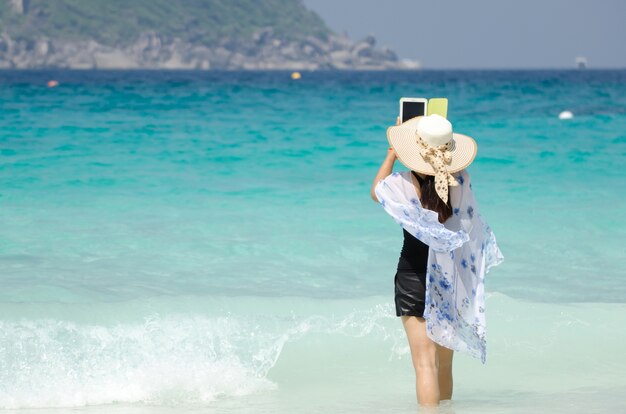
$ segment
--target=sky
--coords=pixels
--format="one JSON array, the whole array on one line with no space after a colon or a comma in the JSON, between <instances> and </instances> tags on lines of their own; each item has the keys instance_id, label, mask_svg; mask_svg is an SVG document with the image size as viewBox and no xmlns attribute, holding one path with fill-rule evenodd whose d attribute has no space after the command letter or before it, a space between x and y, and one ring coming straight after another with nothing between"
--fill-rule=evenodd
<instances>
[{"instance_id":1,"label":"sky","mask_svg":"<svg viewBox=\"0 0 626 414\"><path fill-rule=\"evenodd\" d=\"M335 32L348 34L352 40L359 40L372 33L376 38L379 46L388 46L401 57L419 61L424 69L535 68L574 68L576 56L586 57L589 68L626 68L626 0L385 0L302 0L308 8L317 12Z\"/></svg>"}]
</instances>

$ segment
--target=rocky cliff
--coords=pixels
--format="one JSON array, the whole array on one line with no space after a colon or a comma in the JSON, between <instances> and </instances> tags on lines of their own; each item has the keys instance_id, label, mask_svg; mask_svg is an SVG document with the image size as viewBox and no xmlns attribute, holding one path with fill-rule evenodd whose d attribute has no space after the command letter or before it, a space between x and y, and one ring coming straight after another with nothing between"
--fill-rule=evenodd
<instances>
[{"instance_id":1,"label":"rocky cliff","mask_svg":"<svg viewBox=\"0 0 626 414\"><path fill-rule=\"evenodd\" d=\"M377 47L375 38L371 36L357 42L329 30L320 18L297 0L135 0L128 2L117 0L0 0L0 68L62 68L85 69L121 69L134 68L250 70L259 69L315 70L320 69L419 69L419 62L400 59L390 48Z\"/></svg>"}]
</instances>

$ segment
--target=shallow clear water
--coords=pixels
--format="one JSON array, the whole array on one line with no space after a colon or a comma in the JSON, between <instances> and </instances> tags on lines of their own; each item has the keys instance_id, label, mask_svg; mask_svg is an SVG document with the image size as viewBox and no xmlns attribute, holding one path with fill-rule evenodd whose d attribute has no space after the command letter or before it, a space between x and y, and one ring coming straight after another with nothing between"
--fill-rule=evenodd
<instances>
[{"instance_id":1,"label":"shallow clear water","mask_svg":"<svg viewBox=\"0 0 626 414\"><path fill-rule=\"evenodd\" d=\"M480 210L494 231L506 260L487 275L487 363L456 354L454 402L440 412L614 412L626 405L623 355L626 287L623 162L626 154L626 71L444 71L352 73L304 73L300 81L292 82L286 73L100 72L0 72L1 128L0 225L0 408L81 407L87 411L158 412L169 409L210 412L415 412L414 376L404 332L393 308L393 276L402 241L402 231L369 196L370 185L387 149L385 129L395 121L399 96L449 97L449 117L456 131L475 137L480 151L469 169ZM557 119L563 109L574 112L573 120ZM45 88L48 79L60 80L58 88Z\"/></svg>"}]
</instances>

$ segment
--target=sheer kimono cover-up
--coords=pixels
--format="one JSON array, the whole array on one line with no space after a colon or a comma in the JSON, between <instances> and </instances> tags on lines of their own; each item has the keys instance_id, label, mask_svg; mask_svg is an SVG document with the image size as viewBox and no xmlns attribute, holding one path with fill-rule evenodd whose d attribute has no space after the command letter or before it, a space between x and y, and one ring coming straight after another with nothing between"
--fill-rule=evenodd
<instances>
[{"instance_id":1,"label":"sheer kimono cover-up","mask_svg":"<svg viewBox=\"0 0 626 414\"><path fill-rule=\"evenodd\" d=\"M500 264L504 258L497 245L495 236L488 225L479 214L472 190L469 173L465 169L452 174L460 185L449 187L449 195L453 213L443 225L439 222L437 213L422 207L414 187L410 171L396 172L379 181L375 187L375 193L380 204L393 219L412 235L429 246L428 264L426 271L426 288L424 318L427 323L427 335L438 344L457 351L466 352L486 363L486 333L484 276L492 266Z\"/></svg>"}]
</instances>

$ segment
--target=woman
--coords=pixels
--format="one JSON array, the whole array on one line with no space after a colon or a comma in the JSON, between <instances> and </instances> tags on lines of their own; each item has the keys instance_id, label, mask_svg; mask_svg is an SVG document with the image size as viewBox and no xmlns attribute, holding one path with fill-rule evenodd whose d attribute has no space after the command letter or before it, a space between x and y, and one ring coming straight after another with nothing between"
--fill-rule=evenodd
<instances>
[{"instance_id":1,"label":"woman","mask_svg":"<svg viewBox=\"0 0 626 414\"><path fill-rule=\"evenodd\" d=\"M398 117L395 127L388 128L387 135L391 146L373 182L371 196L403 227L404 241L394 281L396 315L401 318L408 340L416 375L416 391L418 403L424 406L437 406L441 400L451 400L453 387L452 366L454 349L465 351L486 361L483 276L490 268L504 260L493 234L478 212L468 173L465 169L473 160L477 150L475 141L470 137L452 132L451 123L441 116L432 115L427 117L418 117L401 124ZM411 170L403 173L391 173L397 158Z\"/></svg>"}]
</instances>

